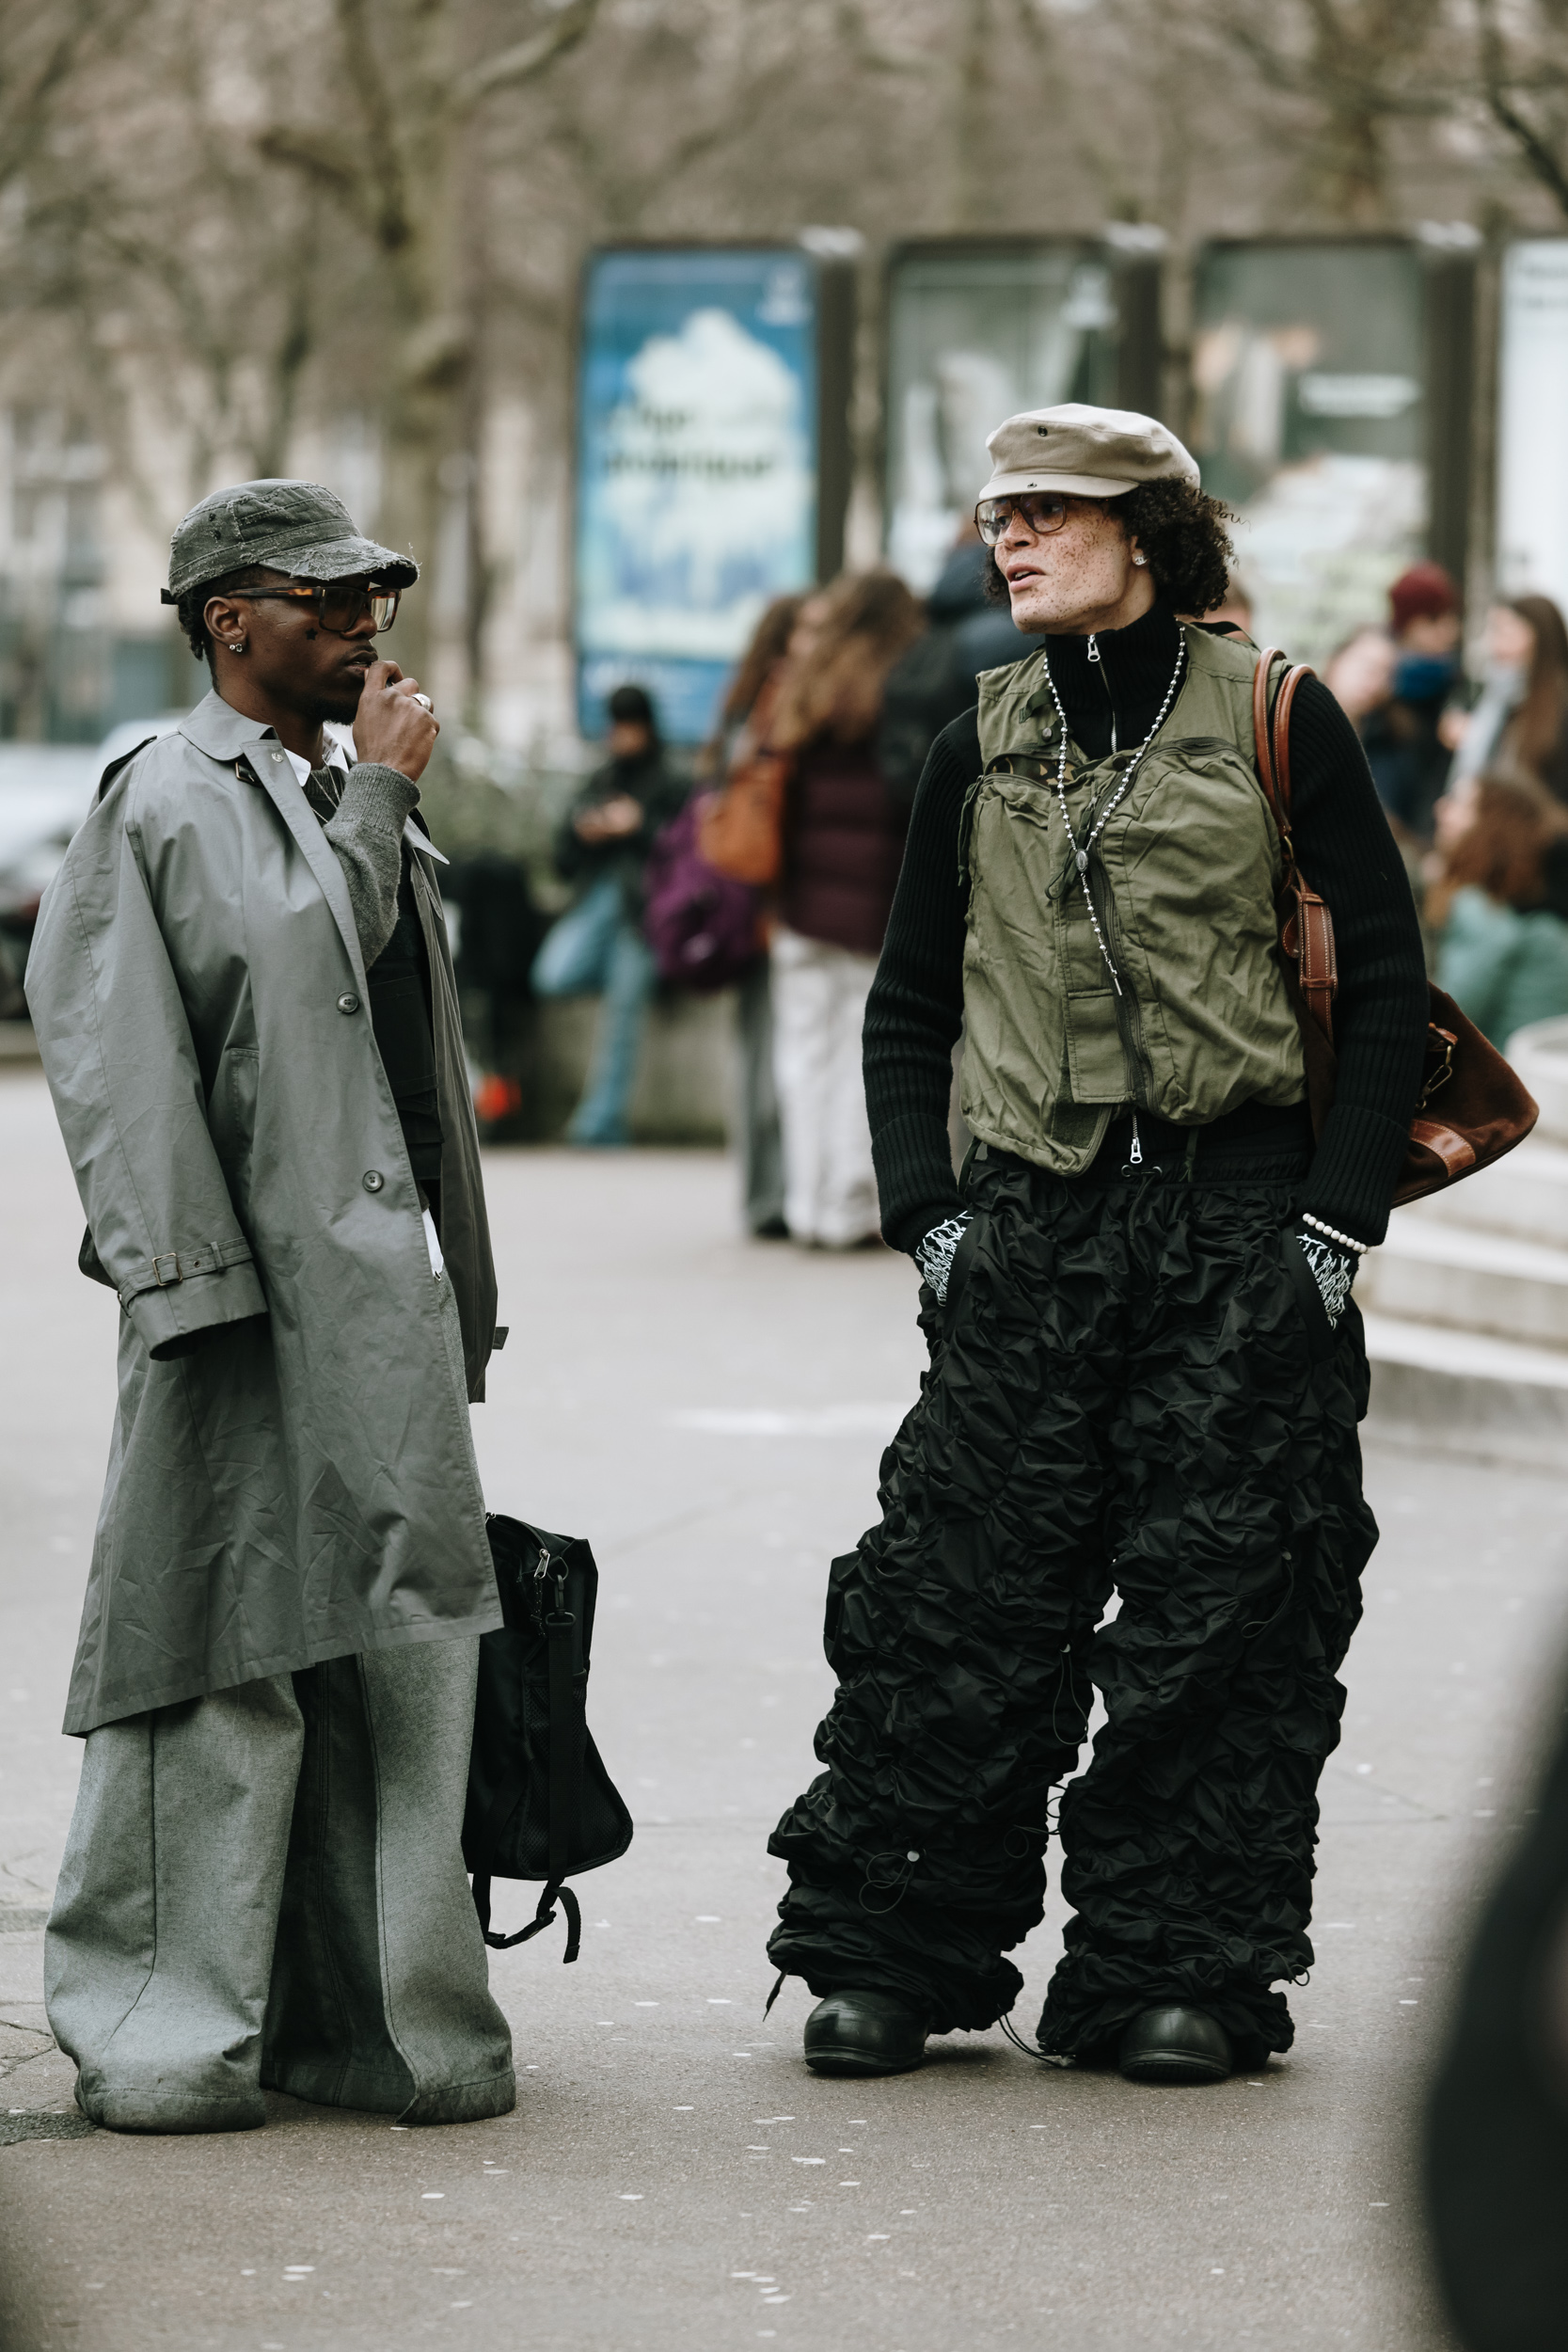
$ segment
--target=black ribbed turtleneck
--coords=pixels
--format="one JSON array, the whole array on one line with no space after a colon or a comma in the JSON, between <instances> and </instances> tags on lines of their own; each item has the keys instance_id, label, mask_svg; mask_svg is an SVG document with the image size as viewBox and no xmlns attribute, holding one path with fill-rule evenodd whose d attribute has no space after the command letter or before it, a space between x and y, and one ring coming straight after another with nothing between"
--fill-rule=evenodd
<instances>
[{"instance_id":1,"label":"black ribbed turtleneck","mask_svg":"<svg viewBox=\"0 0 1568 2352\"><path fill-rule=\"evenodd\" d=\"M1339 977L1334 1021L1338 1059L1336 1096L1303 1190L1302 1207L1368 1245L1382 1240L1418 1088L1427 1014L1424 956L1409 887L1353 726L1323 686L1307 678L1294 699L1290 732L1294 832L1301 866L1334 912ZM961 1030L966 893L958 881L958 834L963 797L981 765L974 710L948 725L933 746L914 801L903 866L864 1025L865 1080L884 1234L896 1247L911 1251L932 1226L962 1206L949 1158L947 1122L952 1047ZM1134 625L1094 640L1098 663L1085 638L1045 638L1044 650L1073 739L1091 760L1110 753L1113 713L1119 749L1135 749L1155 721L1174 671L1180 633L1169 607L1158 603Z\"/></svg>"},{"instance_id":2,"label":"black ribbed turtleneck","mask_svg":"<svg viewBox=\"0 0 1568 2352\"><path fill-rule=\"evenodd\" d=\"M1180 628L1168 606L1158 603L1129 628L1097 637L1046 637L1042 647L1073 739L1088 760L1102 758L1114 749L1134 750L1148 733L1170 687L1180 646Z\"/></svg>"}]
</instances>

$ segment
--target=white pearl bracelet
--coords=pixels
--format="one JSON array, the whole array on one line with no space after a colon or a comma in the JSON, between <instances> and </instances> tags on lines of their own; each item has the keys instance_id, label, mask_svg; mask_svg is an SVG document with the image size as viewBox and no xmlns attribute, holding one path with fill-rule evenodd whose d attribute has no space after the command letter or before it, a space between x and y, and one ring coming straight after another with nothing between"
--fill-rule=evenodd
<instances>
[{"instance_id":1,"label":"white pearl bracelet","mask_svg":"<svg viewBox=\"0 0 1568 2352\"><path fill-rule=\"evenodd\" d=\"M1370 1246L1363 1244L1307 1213L1301 1212L1301 1221L1339 1247L1354 1253L1357 1257L1366 1253Z\"/></svg>"}]
</instances>

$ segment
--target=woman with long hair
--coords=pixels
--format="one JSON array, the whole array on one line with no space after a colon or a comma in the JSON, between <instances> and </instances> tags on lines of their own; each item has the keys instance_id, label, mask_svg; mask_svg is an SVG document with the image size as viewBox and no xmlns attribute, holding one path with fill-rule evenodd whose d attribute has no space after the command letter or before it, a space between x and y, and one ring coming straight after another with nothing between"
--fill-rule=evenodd
<instances>
[{"instance_id":1,"label":"woman with long hair","mask_svg":"<svg viewBox=\"0 0 1568 2352\"><path fill-rule=\"evenodd\" d=\"M749 723L766 704L764 691L785 657L806 594L802 592L777 596L766 606L741 656L721 701L714 732L697 758L699 778L723 777L734 760L746 747Z\"/></svg>"},{"instance_id":2,"label":"woman with long hair","mask_svg":"<svg viewBox=\"0 0 1568 2352\"><path fill-rule=\"evenodd\" d=\"M754 1240L781 1239L786 1235L782 1134L775 1075L771 978L768 954L763 949L736 985L736 1005L738 1078L736 1123L739 1150L743 1213L747 1229ZM803 593L776 597L764 610L727 689L713 735L699 760L703 774L716 779L721 789L708 804L718 821L701 836L705 853L721 871L729 871L723 850L724 788L749 763L767 729L787 650L806 597ZM743 869L737 879L753 879Z\"/></svg>"},{"instance_id":3,"label":"woman with long hair","mask_svg":"<svg viewBox=\"0 0 1568 2352\"><path fill-rule=\"evenodd\" d=\"M784 1142L786 1223L797 1242L844 1249L865 1242L879 1231L879 1207L861 1066L862 1025L902 859L907 812L890 793L878 761L875 740L887 673L926 625L922 605L894 574L877 571L845 577L803 608L791 640L790 659L769 730L769 745L793 762L784 809L783 853L771 952L775 1067Z\"/></svg>"},{"instance_id":4,"label":"woman with long hair","mask_svg":"<svg viewBox=\"0 0 1568 2352\"><path fill-rule=\"evenodd\" d=\"M1437 980L1493 1042L1504 1051L1513 1032L1532 1022L1568 1014L1568 924L1547 907L1547 852L1568 834L1568 812L1528 776L1489 773L1440 801L1436 813L1439 869L1425 897L1428 922L1439 934Z\"/></svg>"},{"instance_id":5,"label":"woman with long hair","mask_svg":"<svg viewBox=\"0 0 1568 2352\"><path fill-rule=\"evenodd\" d=\"M1557 605L1545 596L1527 594L1495 605L1487 619L1483 690L1461 739L1449 787L1492 770L1521 773L1534 779L1561 803L1568 803L1568 628Z\"/></svg>"}]
</instances>

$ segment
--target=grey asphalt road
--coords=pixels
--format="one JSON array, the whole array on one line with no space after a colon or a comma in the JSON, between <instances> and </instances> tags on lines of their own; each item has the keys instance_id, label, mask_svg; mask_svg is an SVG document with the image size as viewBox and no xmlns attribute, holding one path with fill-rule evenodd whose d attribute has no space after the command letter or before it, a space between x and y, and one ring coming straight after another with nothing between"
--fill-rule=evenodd
<instances>
[{"instance_id":1,"label":"grey asphalt road","mask_svg":"<svg viewBox=\"0 0 1568 2352\"><path fill-rule=\"evenodd\" d=\"M1036 2066L995 2034L953 2037L919 2074L860 2087L811 2078L798 2054L809 1996L792 1981L766 2020L766 1937L783 1875L763 1851L767 1829L812 1769L811 1733L830 1692L818 1642L826 1565L872 1518L878 1454L919 1376L911 1269L889 1254L831 1259L737 1239L733 1172L718 1155L492 1153L487 1170L511 1339L476 1421L492 1503L594 1539L603 1576L590 1716L639 1825L629 1856L582 1883L584 1953L566 1970L553 1933L494 1962L516 2043L522 2096L510 2119L425 2133L277 2099L262 2133L144 2140L76 2128L68 2063L49 2044L41 2002L41 1926L72 1800L79 1750L57 1732L111 1416L115 1303L73 1270L81 1224L41 1080L0 1077L0 1158L7 1206L0 1407L0 2320L3 2352L217 2346L228 2352L371 2352L526 2342L531 2352L990 2352L1017 2342L1083 2352L1244 2346L1408 2352L1447 2344L1425 2282L1415 2186L1414 2120L1469 1912L1524 1803L1536 1724L1564 1642L1562 1486L1435 1457L1370 1454L1370 1487L1384 1531L1351 1663L1346 1739L1325 1779L1315 1972L1291 2001L1300 2032L1289 2059L1214 2090L1154 2090ZM1022 1955L1031 2024L1060 1942L1055 1900ZM504 1889L502 1924L521 1924L531 1902Z\"/></svg>"}]
</instances>

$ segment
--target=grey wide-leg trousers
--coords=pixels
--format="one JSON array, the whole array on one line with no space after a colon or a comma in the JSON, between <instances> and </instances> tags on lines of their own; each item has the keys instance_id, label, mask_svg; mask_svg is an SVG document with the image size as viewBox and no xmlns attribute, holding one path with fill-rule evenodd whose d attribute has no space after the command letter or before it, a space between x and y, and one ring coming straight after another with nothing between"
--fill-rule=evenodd
<instances>
[{"instance_id":1,"label":"grey wide-leg trousers","mask_svg":"<svg viewBox=\"0 0 1568 2352\"><path fill-rule=\"evenodd\" d=\"M88 1734L80 1789L46 1940L46 1998L52 2029L79 2067L77 2101L93 2121L122 2131L195 2132L252 2127L264 2122L263 2085L309 2101L396 2115L408 2124L468 2121L508 2112L515 2102L509 2027L488 1991L486 1958L459 1850L477 1672L478 1640L456 1639L344 1658L144 1713Z\"/></svg>"}]
</instances>

